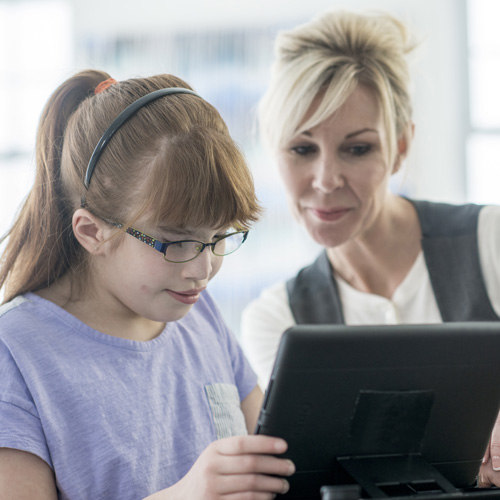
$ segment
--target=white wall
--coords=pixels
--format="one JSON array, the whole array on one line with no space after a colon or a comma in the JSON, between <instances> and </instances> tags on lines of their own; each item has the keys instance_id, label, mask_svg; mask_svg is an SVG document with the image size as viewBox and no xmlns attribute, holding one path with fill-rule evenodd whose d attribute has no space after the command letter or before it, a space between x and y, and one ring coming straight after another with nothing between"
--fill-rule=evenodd
<instances>
[{"instance_id":1,"label":"white wall","mask_svg":"<svg viewBox=\"0 0 500 500\"><path fill-rule=\"evenodd\" d=\"M169 0L68 0L75 7L76 35L92 33L96 35L133 34L204 29L209 26L215 30L224 28L254 24L258 26L301 23L330 8L386 10L397 14L412 27L422 41L414 68L416 134L412 159L408 175L415 197L460 202L465 200L464 119L466 115L466 58L464 32L465 28L461 13L465 0L351 0L347 1L306 0L202 0L181 2Z\"/></svg>"},{"instance_id":2,"label":"white wall","mask_svg":"<svg viewBox=\"0 0 500 500\"><path fill-rule=\"evenodd\" d=\"M93 38L138 37L180 32L202 32L254 27L267 28L273 33L280 27L288 27L305 22L329 8L384 10L394 13L411 26L422 43L415 55L412 69L414 80L414 113L416 133L411 159L406 170L406 189L413 197L455 202L465 201L465 157L464 132L466 125L467 105L465 20L461 18L466 0L346 0L342 1L308 0L192 0L188 1L158 0L64 0L71 9L75 47ZM241 308L265 286L294 274L297 268L310 262L317 250L303 230L292 223L287 213L282 190L268 190L280 183L272 166L272 160L250 146L245 151L255 175L257 191L267 209L264 219L255 229L241 250L229 257L211 287L231 327L237 332ZM28 165L11 166L3 170L0 162L0 193L18 193L0 220L0 234L6 229L29 180ZM125 75L113 74L117 79L140 75L147 65L142 65L142 52L124 69ZM251 70L238 69L247 86L253 84ZM80 68L69 62L64 70L68 75ZM14 179L10 174L21 169L27 171ZM155 73L166 70L160 64L150 70ZM199 84L195 76L189 81L199 91ZM78 61L92 67L93 60ZM13 190L9 185L15 181L19 189ZM32 111L38 117L42 106ZM254 118L248 109L248 121ZM110 68L100 68L113 72Z\"/></svg>"},{"instance_id":3,"label":"white wall","mask_svg":"<svg viewBox=\"0 0 500 500\"><path fill-rule=\"evenodd\" d=\"M156 34L180 31L221 30L252 26L274 30L306 22L329 8L385 10L396 14L412 28L421 43L413 58L415 140L405 173L404 189L413 197L453 202L465 202L465 132L467 113L466 53L465 24L465 0L246 0L222 0L179 2L168 0L141 0L140 4L133 0L71 0L76 8L77 36L84 36L90 32L98 36ZM290 276L312 260L317 250L303 230L292 223L286 213L280 212L279 208L284 201L281 193L273 191L272 201L266 196L268 185L279 183L270 158L255 156L253 151L246 151L255 176L257 191L267 209L263 221L257 225L242 249L227 259L221 271L211 285L211 290L231 327L238 333L241 308L267 285ZM249 74L242 72L241 78L248 78ZM189 81L197 88L198 81Z\"/></svg>"}]
</instances>

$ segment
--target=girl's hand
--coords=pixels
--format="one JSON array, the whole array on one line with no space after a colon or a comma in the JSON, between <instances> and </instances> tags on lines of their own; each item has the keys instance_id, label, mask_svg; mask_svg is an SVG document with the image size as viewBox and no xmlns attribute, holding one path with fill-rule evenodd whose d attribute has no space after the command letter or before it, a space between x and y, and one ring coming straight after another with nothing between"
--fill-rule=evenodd
<instances>
[{"instance_id":1,"label":"girl's hand","mask_svg":"<svg viewBox=\"0 0 500 500\"><path fill-rule=\"evenodd\" d=\"M211 443L203 452L183 479L171 487L147 498L151 500L186 500L266 500L274 498L277 493L285 493L289 488L288 482L280 477L272 476L290 476L296 469L290 460L276 457L272 455L284 453L287 448L286 442L281 439L262 435L251 435L226 438Z\"/></svg>"}]
</instances>

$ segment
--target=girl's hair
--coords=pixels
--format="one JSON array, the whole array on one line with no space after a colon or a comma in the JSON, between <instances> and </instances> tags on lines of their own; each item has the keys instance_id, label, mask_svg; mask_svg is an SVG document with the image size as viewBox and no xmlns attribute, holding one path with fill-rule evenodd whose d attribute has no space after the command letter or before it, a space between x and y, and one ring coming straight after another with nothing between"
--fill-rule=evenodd
<instances>
[{"instance_id":1,"label":"girl's hair","mask_svg":"<svg viewBox=\"0 0 500 500\"><path fill-rule=\"evenodd\" d=\"M366 15L342 11L330 11L309 23L279 34L275 44L275 62L273 66L270 85L259 106L259 118L263 139L272 150L277 150L294 137L320 123L335 112L351 94L358 84L363 84L374 91L380 103L389 143L389 158L394 154L397 140L401 137L407 138L412 111L409 89L409 72L405 57L414 47L403 24L388 14ZM320 92L324 92L324 96L318 108L308 120L302 123L314 99Z\"/></svg>"},{"instance_id":2,"label":"girl's hair","mask_svg":"<svg viewBox=\"0 0 500 500\"><path fill-rule=\"evenodd\" d=\"M196 95L178 94L162 97L142 108L118 129L99 158L88 191L84 186L85 172L94 148L115 117L129 105L148 93L164 88L177 87L190 88L187 83L172 75L164 75L126 80L113 85L94 95L95 88L110 76L103 71L87 70L77 74L63 83L51 96L42 113L37 136L35 182L17 218L6 236L7 242L0 264L0 287L5 286L4 302L19 294L44 288L67 273L72 273L72 285L84 286L88 268L88 255L76 240L72 230L72 215L85 199L85 207L98 217L128 226L142 217L151 223L178 229L206 227L214 228L231 227L246 229L259 218L260 208L254 190L253 180L243 156L231 138L224 122L214 107Z\"/></svg>"}]
</instances>

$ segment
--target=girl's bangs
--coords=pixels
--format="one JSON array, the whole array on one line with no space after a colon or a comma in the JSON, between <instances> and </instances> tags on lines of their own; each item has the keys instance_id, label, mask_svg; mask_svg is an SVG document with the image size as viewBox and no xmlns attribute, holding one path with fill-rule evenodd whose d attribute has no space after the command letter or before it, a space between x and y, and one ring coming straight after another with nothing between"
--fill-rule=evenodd
<instances>
[{"instance_id":1,"label":"girl's bangs","mask_svg":"<svg viewBox=\"0 0 500 500\"><path fill-rule=\"evenodd\" d=\"M253 180L243 157L230 138L221 132L204 130L194 130L167 141L162 154L157 156L149 166L152 174L146 176L150 180L145 182L143 193L143 202L137 218L147 217L153 225L160 225L178 229L207 227L216 229L234 227L240 229L248 229L251 222L258 221L260 210L254 191Z\"/></svg>"}]
</instances>

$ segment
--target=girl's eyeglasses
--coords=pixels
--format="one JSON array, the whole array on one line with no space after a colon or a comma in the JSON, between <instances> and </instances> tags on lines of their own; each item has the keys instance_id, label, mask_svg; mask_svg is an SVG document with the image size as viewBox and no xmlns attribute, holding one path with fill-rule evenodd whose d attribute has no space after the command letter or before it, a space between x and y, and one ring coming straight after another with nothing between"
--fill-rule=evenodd
<instances>
[{"instance_id":1,"label":"girl's eyeglasses","mask_svg":"<svg viewBox=\"0 0 500 500\"><path fill-rule=\"evenodd\" d=\"M161 242L154 238L131 227L124 228L122 224L109 222L115 226L124 229L126 233L143 242L163 254L166 261L173 263L182 263L190 261L197 257L209 246L215 256L223 256L228 255L236 251L245 241L248 235L248 231L238 231L226 234L211 243L206 243L195 240L184 240L168 242Z\"/></svg>"}]
</instances>

